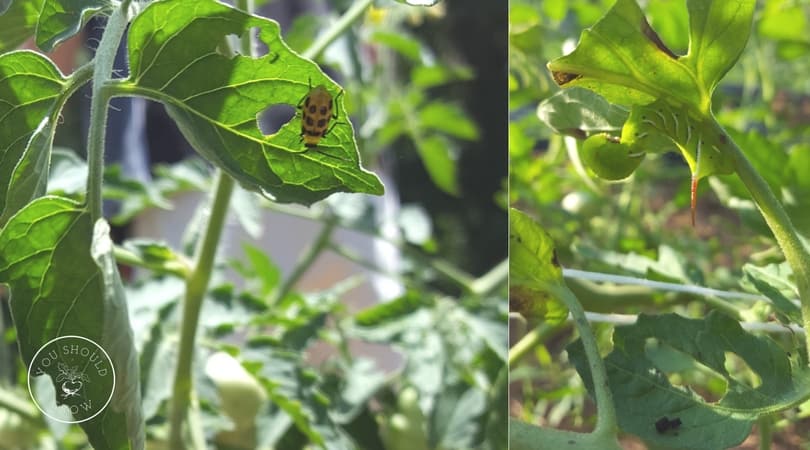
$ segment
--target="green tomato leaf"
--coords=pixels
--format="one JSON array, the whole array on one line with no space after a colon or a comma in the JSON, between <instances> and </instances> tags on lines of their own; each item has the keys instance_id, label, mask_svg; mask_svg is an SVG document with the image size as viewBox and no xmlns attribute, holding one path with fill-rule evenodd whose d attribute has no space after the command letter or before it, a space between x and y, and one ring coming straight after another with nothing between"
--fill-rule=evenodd
<instances>
[{"instance_id":1,"label":"green tomato leaf","mask_svg":"<svg viewBox=\"0 0 810 450\"><path fill-rule=\"evenodd\" d=\"M478 139L479 134L474 122L467 117L460 107L440 101L434 101L426 104L419 110L418 114L421 127L427 130L438 131L457 138L472 141Z\"/></svg>"},{"instance_id":2,"label":"green tomato leaf","mask_svg":"<svg viewBox=\"0 0 810 450\"><path fill-rule=\"evenodd\" d=\"M753 422L761 415L772 414L800 403L810 395L810 373L796 357L791 358L778 344L766 336L755 336L744 331L738 322L713 310L705 319L689 319L673 314L653 316L641 314L635 324L616 328L613 336L614 350L604 359L621 429L637 435L651 445L671 449L710 450L733 447L741 442L749 435ZM672 385L666 373L683 366L704 376L720 377L728 388L719 402L708 401L689 388ZM567 349L582 378L592 392L591 377L582 344L578 340ZM742 360L761 382L757 385L749 382L750 378L737 375L728 371L727 354L734 354ZM664 417L669 425L676 419L681 423L672 429L660 426ZM676 355L686 362L679 365L673 364ZM676 373L683 379L689 379L689 374ZM669 357L655 358L664 351Z\"/></svg>"},{"instance_id":3,"label":"green tomato leaf","mask_svg":"<svg viewBox=\"0 0 810 450\"><path fill-rule=\"evenodd\" d=\"M171 271L175 273L185 273L189 270L187 261L164 242L155 241L147 239L136 239L124 241L123 248L139 258L144 267L152 268L157 271Z\"/></svg>"},{"instance_id":4,"label":"green tomato leaf","mask_svg":"<svg viewBox=\"0 0 810 450\"><path fill-rule=\"evenodd\" d=\"M63 336L74 335L90 339L103 348L110 357L115 371L115 386L110 403L96 417L80 423L95 449L118 449L143 448L144 433L140 404L140 392L137 361L123 290L112 253L112 242L109 237L109 227L103 220L93 225L89 213L77 203L60 197L42 197L30 203L10 220L0 234L0 281L9 285L11 293L11 308L22 358L30 366L37 351L52 339ZM86 394L95 405L103 405L110 394L87 388ZM57 388L57 373L45 372Z\"/></svg>"},{"instance_id":5,"label":"green tomato leaf","mask_svg":"<svg viewBox=\"0 0 810 450\"><path fill-rule=\"evenodd\" d=\"M437 187L449 194L456 196L460 195L459 191L456 164L456 157L452 151L452 143L442 135L433 134L421 139L417 143L417 151L430 177Z\"/></svg>"},{"instance_id":6,"label":"green tomato leaf","mask_svg":"<svg viewBox=\"0 0 810 450\"><path fill-rule=\"evenodd\" d=\"M0 226L32 199L45 193L47 182L53 134L63 99L65 80L50 60L36 53L27 50L0 55L0 115L4 126L0 127L0 141L5 143L0 151L0 179L4 181L0 185Z\"/></svg>"},{"instance_id":7,"label":"green tomato leaf","mask_svg":"<svg viewBox=\"0 0 810 450\"><path fill-rule=\"evenodd\" d=\"M213 0L175 0L153 2L131 23L129 35L130 78L115 87L126 93L140 95L162 102L187 139L204 157L224 170L250 190L265 192L281 202L313 203L335 192L383 193L383 186L375 175L361 168L352 126L347 117L340 88L312 62L297 55L281 40L278 23L250 15ZM301 137L301 117L297 116L272 135L265 136L258 127L257 115L272 105L281 104L297 106L310 93L310 87L323 85L334 101L337 118L330 120L329 133L313 148L305 147ZM241 36L255 28L259 29L259 37L269 48L268 54L258 58L228 54L220 47L229 35Z\"/></svg>"},{"instance_id":8,"label":"green tomato leaf","mask_svg":"<svg viewBox=\"0 0 810 450\"><path fill-rule=\"evenodd\" d=\"M486 393L476 387L470 387L462 382L454 385L446 386L438 396L430 425L432 446L427 448L475 448L476 438L480 431L480 417L485 413L487 408Z\"/></svg>"},{"instance_id":9,"label":"green tomato leaf","mask_svg":"<svg viewBox=\"0 0 810 450\"><path fill-rule=\"evenodd\" d=\"M557 259L553 242L547 232L529 216L519 210L510 209L510 220L509 244L510 252L509 264L510 278L510 310L519 312L529 321L541 320L555 322L564 320L568 312L566 307L551 294L550 288L564 284L562 277L562 269Z\"/></svg>"},{"instance_id":10,"label":"green tomato leaf","mask_svg":"<svg viewBox=\"0 0 810 450\"><path fill-rule=\"evenodd\" d=\"M320 386L321 380L318 374L305 368L299 351L287 351L269 344L260 342L252 342L242 355L247 364L260 367L253 372L263 387L274 409L279 409L291 419L299 431L305 435L313 443L330 450L351 447L346 436L333 420L328 411L330 401Z\"/></svg>"},{"instance_id":11,"label":"green tomato leaf","mask_svg":"<svg viewBox=\"0 0 810 450\"><path fill-rule=\"evenodd\" d=\"M414 291L407 291L405 294L393 300L377 304L360 311L355 315L354 320L358 326L367 327L372 327L379 326L392 321L399 320L415 312L424 307L432 305L432 299L425 297Z\"/></svg>"},{"instance_id":12,"label":"green tomato leaf","mask_svg":"<svg viewBox=\"0 0 810 450\"><path fill-rule=\"evenodd\" d=\"M721 1L707 0L687 0L687 6L689 14L690 36L689 52L683 59L683 63L689 66L696 77L698 85L704 95L703 104L707 106L711 105L711 94L721 79L736 62L746 45L751 31L756 0Z\"/></svg>"},{"instance_id":13,"label":"green tomato leaf","mask_svg":"<svg viewBox=\"0 0 810 450\"><path fill-rule=\"evenodd\" d=\"M670 95L680 97L681 103L696 105L700 103L699 94L689 71L663 43L649 25L642 11L634 0L618 0L611 10L592 27L583 31L579 45L572 53L552 61L548 65L557 84L564 87L581 86L597 92L613 103L626 104L648 104L658 98Z\"/></svg>"},{"instance_id":14,"label":"green tomato leaf","mask_svg":"<svg viewBox=\"0 0 810 450\"><path fill-rule=\"evenodd\" d=\"M103 194L105 200L116 200L119 206L115 215L109 220L116 225L122 225L130 222L133 218L147 209L153 207L165 209L171 209L171 202L166 198L167 193L161 192L162 185L159 181L145 183L133 178L128 178L120 164L110 164L105 167L103 185L104 189Z\"/></svg>"},{"instance_id":15,"label":"green tomato leaf","mask_svg":"<svg viewBox=\"0 0 810 450\"><path fill-rule=\"evenodd\" d=\"M43 0L36 28L36 42L38 47L44 51L50 52L59 44L81 31L82 26L94 15L110 5L109 0Z\"/></svg>"},{"instance_id":16,"label":"green tomato leaf","mask_svg":"<svg viewBox=\"0 0 810 450\"><path fill-rule=\"evenodd\" d=\"M369 38L370 42L377 43L388 47L414 62L418 64L421 60L421 51L419 43L415 39L405 36L400 32L392 32L376 31Z\"/></svg>"},{"instance_id":17,"label":"green tomato leaf","mask_svg":"<svg viewBox=\"0 0 810 450\"><path fill-rule=\"evenodd\" d=\"M42 0L14 0L9 4L3 5L7 8L0 18L0 53L8 52L17 48L34 34L39 16L39 11L42 4Z\"/></svg>"},{"instance_id":18,"label":"green tomato leaf","mask_svg":"<svg viewBox=\"0 0 810 450\"><path fill-rule=\"evenodd\" d=\"M764 295L770 300L773 307L781 316L780 319L783 323L801 323L801 309L789 299L797 297L796 286L789 282L787 275L792 275L792 271L788 271L788 274L780 273L781 267L777 265L771 265L763 267L755 266L751 264L744 264L743 269L745 276L741 284L748 286L752 289Z\"/></svg>"},{"instance_id":19,"label":"green tomato leaf","mask_svg":"<svg viewBox=\"0 0 810 450\"><path fill-rule=\"evenodd\" d=\"M263 297L269 297L278 286L281 279L281 272L279 268L264 251L249 244L243 244L244 257L233 261L231 263L235 270L244 278L247 290L251 292L255 292Z\"/></svg>"},{"instance_id":20,"label":"green tomato leaf","mask_svg":"<svg viewBox=\"0 0 810 450\"><path fill-rule=\"evenodd\" d=\"M363 357L359 357L348 363L341 363L340 368L344 372L341 380L331 380L335 385L331 386L329 394L334 400L334 406L331 411L331 415L338 423L345 424L355 419L368 406L368 402L382 389L386 387L388 380L386 373L377 367L375 361Z\"/></svg>"},{"instance_id":21,"label":"green tomato leaf","mask_svg":"<svg viewBox=\"0 0 810 450\"><path fill-rule=\"evenodd\" d=\"M618 0L611 10L591 28L584 31L579 44L573 53L551 61L548 65L557 84L564 87L581 86L595 91L615 103L633 105L646 105L659 98L667 98L673 105L685 105L696 112L709 113L711 106L711 95L718 82L737 60L748 39L755 5L755 0L728 2L705 0L689 0L688 5L690 28L690 52L685 56L678 56L669 49L650 26L635 0Z\"/></svg>"},{"instance_id":22,"label":"green tomato leaf","mask_svg":"<svg viewBox=\"0 0 810 450\"><path fill-rule=\"evenodd\" d=\"M539 104L537 110L537 115L540 120L557 133L570 135L581 138L592 133L615 131L620 130L630 114L626 109L612 104L596 93L585 89L575 88L566 90L561 90Z\"/></svg>"}]
</instances>

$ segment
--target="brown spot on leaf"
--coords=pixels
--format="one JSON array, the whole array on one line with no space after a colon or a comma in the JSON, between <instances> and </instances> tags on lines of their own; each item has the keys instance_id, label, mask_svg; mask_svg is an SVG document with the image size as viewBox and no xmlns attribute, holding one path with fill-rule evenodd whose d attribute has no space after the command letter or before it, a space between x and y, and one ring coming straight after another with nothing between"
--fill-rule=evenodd
<instances>
[{"instance_id":1,"label":"brown spot on leaf","mask_svg":"<svg viewBox=\"0 0 810 450\"><path fill-rule=\"evenodd\" d=\"M654 30L650 26L646 20L646 18L642 17L641 22L641 30L644 35L660 50L666 54L670 57L674 59L678 59L678 56L668 48Z\"/></svg>"},{"instance_id":2,"label":"brown spot on leaf","mask_svg":"<svg viewBox=\"0 0 810 450\"><path fill-rule=\"evenodd\" d=\"M510 286L509 307L510 312L518 312L524 314L528 312L530 308L531 298L531 292L521 287L514 286Z\"/></svg>"},{"instance_id":3,"label":"brown spot on leaf","mask_svg":"<svg viewBox=\"0 0 810 450\"><path fill-rule=\"evenodd\" d=\"M583 75L571 73L556 71L552 71L552 77L556 84L562 87L563 86L581 77Z\"/></svg>"}]
</instances>

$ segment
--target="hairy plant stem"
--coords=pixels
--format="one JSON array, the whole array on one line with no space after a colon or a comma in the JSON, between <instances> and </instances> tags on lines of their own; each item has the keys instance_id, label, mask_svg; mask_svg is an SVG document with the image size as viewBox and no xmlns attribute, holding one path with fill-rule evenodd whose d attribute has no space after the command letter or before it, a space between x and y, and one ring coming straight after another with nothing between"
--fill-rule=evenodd
<instances>
[{"instance_id":1,"label":"hairy plant stem","mask_svg":"<svg viewBox=\"0 0 810 450\"><path fill-rule=\"evenodd\" d=\"M335 23L328 28L326 32L320 35L316 39L301 55L308 59L315 59L324 51L326 47L344 33L346 29L362 16L366 9L373 4L373 0L357 0Z\"/></svg>"},{"instance_id":2,"label":"hairy plant stem","mask_svg":"<svg viewBox=\"0 0 810 450\"><path fill-rule=\"evenodd\" d=\"M774 235L776 240L793 272L798 291L801 306L803 326L805 330L806 350L810 356L810 255L802 243L796 230L790 218L765 181L750 163L741 150L714 118L710 118L706 121L721 138L723 145L722 151L732 156L736 173L745 185Z\"/></svg>"},{"instance_id":3,"label":"hairy plant stem","mask_svg":"<svg viewBox=\"0 0 810 450\"><path fill-rule=\"evenodd\" d=\"M618 427L615 409L604 365L600 356L596 339L587 321L585 311L572 291L564 284L548 284L546 291L564 303L568 308L583 345L591 374L597 409L597 424L592 433L583 433L551 429L543 429L542 439L538 440L538 427L510 418L509 439L512 450L556 450L562 448L577 450L593 449L616 450L620 449L617 439ZM525 353L533 345L539 341L539 333L531 334L525 338L528 342L522 345L521 353ZM519 356L510 351L509 364L513 364Z\"/></svg>"},{"instance_id":4,"label":"hairy plant stem","mask_svg":"<svg viewBox=\"0 0 810 450\"><path fill-rule=\"evenodd\" d=\"M579 301L570 289L563 284L554 284L549 287L549 292L564 303L568 308L578 332L589 364L597 407L597 423L593 434L609 434L616 435L618 431L617 420L611 392L608 386L608 380L603 362L600 356L596 339L586 317L585 311Z\"/></svg>"},{"instance_id":5,"label":"hairy plant stem","mask_svg":"<svg viewBox=\"0 0 810 450\"><path fill-rule=\"evenodd\" d=\"M111 92L105 88L105 83L112 78L115 56L128 23L127 13L131 0L124 0L113 12L109 18L95 55L94 62L92 95L90 111L90 124L88 132L88 146L87 150L88 170L87 204L93 222L103 217L102 204L102 187L104 167L105 134L108 115L108 104L111 97Z\"/></svg>"},{"instance_id":6,"label":"hairy plant stem","mask_svg":"<svg viewBox=\"0 0 810 450\"><path fill-rule=\"evenodd\" d=\"M192 272L187 279L185 296L183 302L178 360L174 378L170 422L170 444L172 449L186 449L183 430L189 416L189 408L191 404L193 383L191 369L195 345L195 341L203 299L207 290L214 264L217 247L222 234L235 181L222 171L218 169L211 204L204 230L197 244ZM192 436L197 434L194 430L190 430Z\"/></svg>"}]
</instances>

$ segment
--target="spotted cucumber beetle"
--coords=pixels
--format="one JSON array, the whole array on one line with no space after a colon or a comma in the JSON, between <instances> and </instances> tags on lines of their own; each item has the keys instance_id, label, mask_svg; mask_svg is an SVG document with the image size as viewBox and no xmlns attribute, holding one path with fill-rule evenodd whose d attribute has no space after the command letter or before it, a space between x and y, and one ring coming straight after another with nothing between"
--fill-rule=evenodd
<instances>
[{"instance_id":1,"label":"spotted cucumber beetle","mask_svg":"<svg viewBox=\"0 0 810 450\"><path fill-rule=\"evenodd\" d=\"M309 84L309 91L305 97L299 102L298 107L302 112L301 133L300 132L301 139L307 148L316 147L319 143L339 122L336 121L338 117L336 105L336 101L343 93L342 89L334 99L324 85L319 85L313 88L310 79ZM330 126L329 124L332 119L336 119Z\"/></svg>"}]
</instances>

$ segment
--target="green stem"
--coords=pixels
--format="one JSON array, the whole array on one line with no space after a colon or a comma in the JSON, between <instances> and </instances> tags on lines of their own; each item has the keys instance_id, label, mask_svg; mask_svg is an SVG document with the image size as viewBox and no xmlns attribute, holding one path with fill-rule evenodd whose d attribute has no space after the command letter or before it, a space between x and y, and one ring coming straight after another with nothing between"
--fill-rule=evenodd
<instances>
[{"instance_id":1,"label":"green stem","mask_svg":"<svg viewBox=\"0 0 810 450\"><path fill-rule=\"evenodd\" d=\"M335 320L335 330L339 338L335 345L344 363L350 368L353 364L354 359L349 345L350 341L350 338L344 329L341 320Z\"/></svg>"},{"instance_id":2,"label":"green stem","mask_svg":"<svg viewBox=\"0 0 810 450\"><path fill-rule=\"evenodd\" d=\"M93 222L103 217L102 208L102 187L104 167L105 134L107 122L108 105L110 98L110 92L104 88L105 83L112 78L115 57L128 22L127 12L131 0L124 0L113 12L109 18L95 55L94 62L92 98L90 112L90 124L88 132L88 147L87 151L88 171L87 204Z\"/></svg>"},{"instance_id":3,"label":"green stem","mask_svg":"<svg viewBox=\"0 0 810 450\"><path fill-rule=\"evenodd\" d=\"M301 55L308 59L314 59L320 56L327 46L343 34L345 30L361 17L367 8L373 4L373 0L357 0L327 31L319 36Z\"/></svg>"},{"instance_id":4,"label":"green stem","mask_svg":"<svg viewBox=\"0 0 810 450\"><path fill-rule=\"evenodd\" d=\"M505 259L488 272L471 282L470 290L475 294L481 296L485 296L493 294L501 285L505 285L508 279L508 269L509 263L508 259Z\"/></svg>"},{"instance_id":5,"label":"green stem","mask_svg":"<svg viewBox=\"0 0 810 450\"><path fill-rule=\"evenodd\" d=\"M197 244L193 269L187 280L182 316L178 360L174 380L170 421L170 447L177 450L185 449L183 429L188 420L192 396L192 378L191 369L200 312L213 269L217 247L224 227L231 195L234 187L234 179L218 169L214 189L214 194L204 231ZM198 434L192 430L192 435Z\"/></svg>"},{"instance_id":6,"label":"green stem","mask_svg":"<svg viewBox=\"0 0 810 450\"><path fill-rule=\"evenodd\" d=\"M603 362L599 353L597 342L592 330L589 325L583 308L574 294L566 285L549 285L549 292L564 303L568 308L581 339L591 372L595 398L597 406L597 424L593 434L598 435L616 435L618 431L617 421L611 392L608 386L608 380Z\"/></svg>"},{"instance_id":7,"label":"green stem","mask_svg":"<svg viewBox=\"0 0 810 450\"><path fill-rule=\"evenodd\" d=\"M276 303L289 294L292 289L324 249L328 247L332 235L337 224L335 219L328 217L325 222L318 236L306 250L295 266L291 274L279 288L275 292L270 302L271 305Z\"/></svg>"},{"instance_id":8,"label":"green stem","mask_svg":"<svg viewBox=\"0 0 810 450\"><path fill-rule=\"evenodd\" d=\"M793 272L801 305L803 328L810 331L810 255L804 247L790 218L765 181L750 163L741 150L719 124L712 118L709 124L718 135L723 146L721 150L732 156L734 161L736 173L746 186L772 232ZM806 350L810 356L810 332L805 333Z\"/></svg>"},{"instance_id":9,"label":"green stem","mask_svg":"<svg viewBox=\"0 0 810 450\"><path fill-rule=\"evenodd\" d=\"M546 341L552 335L561 329L567 327L567 321L557 325L551 325L547 323L541 323L534 329L521 338L516 344L509 349L508 356L508 365L511 370L521 359L539 343Z\"/></svg>"},{"instance_id":10,"label":"green stem","mask_svg":"<svg viewBox=\"0 0 810 450\"><path fill-rule=\"evenodd\" d=\"M218 168L213 189L213 197L203 233L197 243L193 268L187 279L181 326L179 350L171 403L169 443L172 450L181 450L187 448L184 441L184 427L188 427L193 448L205 448L202 425L196 413L198 406L193 389L193 380L191 370L202 302L207 291L214 265L217 248L224 228L231 197L235 186L235 180ZM246 33L240 40L240 49L244 55L251 55L253 51L253 43L251 33ZM251 13L253 13L253 0L236 0L236 7Z\"/></svg>"},{"instance_id":11,"label":"green stem","mask_svg":"<svg viewBox=\"0 0 810 450\"><path fill-rule=\"evenodd\" d=\"M771 448L772 434L772 428L773 426L772 421L772 417L769 415L764 415L759 418L757 422L759 429L759 446L760 450L768 450Z\"/></svg>"},{"instance_id":12,"label":"green stem","mask_svg":"<svg viewBox=\"0 0 810 450\"><path fill-rule=\"evenodd\" d=\"M541 428L510 417L509 424L509 450L558 450L562 449L569 450L622 450L615 435L611 436L604 433L584 433L548 428Z\"/></svg>"},{"instance_id":13,"label":"green stem","mask_svg":"<svg viewBox=\"0 0 810 450\"><path fill-rule=\"evenodd\" d=\"M64 96L66 101L68 97L86 83L93 79L93 75L95 70L95 61L91 61L75 69L67 78L67 84L65 89L66 95Z\"/></svg>"}]
</instances>

